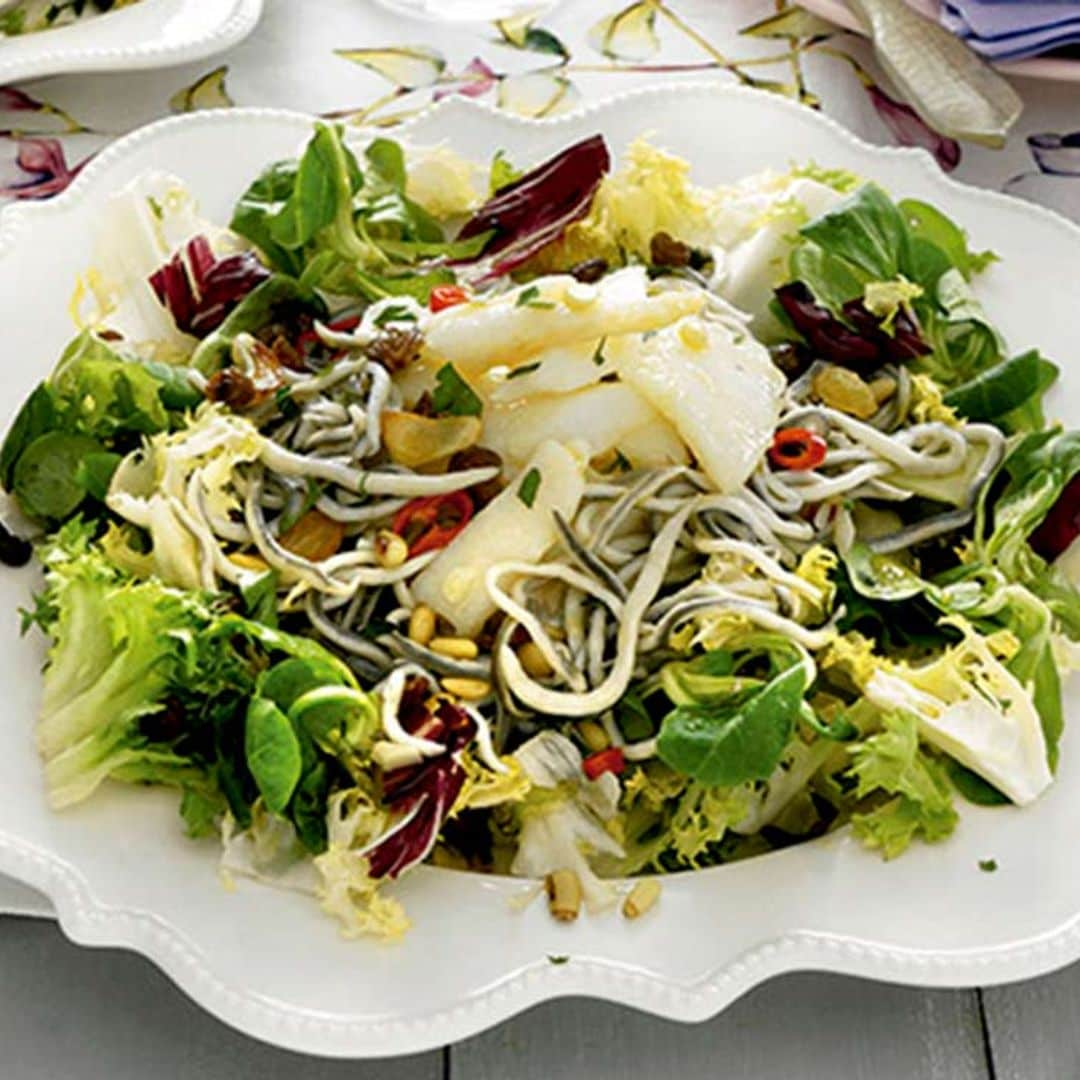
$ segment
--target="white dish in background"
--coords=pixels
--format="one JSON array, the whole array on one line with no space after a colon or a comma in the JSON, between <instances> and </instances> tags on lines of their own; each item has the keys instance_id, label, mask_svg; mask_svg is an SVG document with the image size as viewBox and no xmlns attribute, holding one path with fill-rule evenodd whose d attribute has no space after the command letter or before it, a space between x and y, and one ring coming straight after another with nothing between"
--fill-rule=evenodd
<instances>
[{"instance_id":1,"label":"white dish in background","mask_svg":"<svg viewBox=\"0 0 1080 1080\"><path fill-rule=\"evenodd\" d=\"M242 40L254 29L262 12L263 0L143 0L138 4L59 28L0 39L0 85L43 76L87 72L121 71L169 66L197 60L226 49Z\"/></svg>"},{"instance_id":2,"label":"white dish in background","mask_svg":"<svg viewBox=\"0 0 1080 1080\"><path fill-rule=\"evenodd\" d=\"M1004 74L1060 82L1080 82L1080 60L1048 55L1016 61L1003 62L993 65ZM844 0L797 0L799 6L848 30L862 32L859 22ZM936 21L941 6L939 0L907 0L910 6Z\"/></svg>"},{"instance_id":3,"label":"white dish in background","mask_svg":"<svg viewBox=\"0 0 1080 1080\"><path fill-rule=\"evenodd\" d=\"M170 792L110 787L80 809L58 816L47 811L31 732L40 690L41 641L19 637L16 608L26 603L33 572L0 574L0 680L7 699L0 731L0 869L49 895L67 934L83 944L130 947L153 960L202 1006L250 1035L308 1053L344 1056L398 1055L458 1040L548 998L577 994L605 998L680 1020L707 1019L752 987L784 971L820 969L926 986L981 985L1029 977L1080 958L1080 860L1071 857L1080 805L1080 703L1073 689L1059 781L1043 799L1025 810L966 808L955 836L939 846L919 845L891 864L862 849L847 832L739 864L668 877L657 909L633 924L614 914L557 925L542 901L516 912L508 901L522 894L523 882L423 867L395 888L415 925L401 945L347 942L308 897L243 884L229 893L217 881L215 844L185 839ZM443 142L483 160L500 147L516 162L536 162L586 134L603 132L616 153L642 131L691 160L697 180L716 183L805 159L868 173L896 193L934 201L1003 258L987 272L981 292L997 324L1016 349L1039 346L1047 356L1068 359L1080 343L1074 308L1080 289L1080 229L1041 208L949 181L922 151L869 146L817 113L772 95L722 85L684 85L643 90L552 122L523 121L462 98L450 98L403 129L417 142ZM89 260L94 223L108 194L150 167L172 171L187 180L210 218L227 221L234 200L266 163L294 154L308 138L310 119L281 111L239 110L181 117L146 128L110 147L55 201L9 207L0 216L0 338L5 356L21 358L0 368L1 426L50 367L71 333L66 307L74 276ZM1080 424L1080 372L1067 367L1049 408ZM994 857L997 873L981 872L978 861Z\"/></svg>"}]
</instances>

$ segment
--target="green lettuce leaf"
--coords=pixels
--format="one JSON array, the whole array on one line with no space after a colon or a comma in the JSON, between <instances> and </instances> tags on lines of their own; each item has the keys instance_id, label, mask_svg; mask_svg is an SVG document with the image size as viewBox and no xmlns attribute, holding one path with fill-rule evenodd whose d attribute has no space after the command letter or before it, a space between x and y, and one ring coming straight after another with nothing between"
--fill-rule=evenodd
<instances>
[{"instance_id":1,"label":"green lettuce leaf","mask_svg":"<svg viewBox=\"0 0 1080 1080\"><path fill-rule=\"evenodd\" d=\"M890 859L902 853L918 835L928 842L940 841L951 834L958 820L944 770L920 749L915 718L905 713L889 713L882 718L883 730L851 748L852 764L848 774L856 781L855 796L860 799L872 796L892 796L875 808L852 816L853 831L868 846L880 850L885 858Z\"/></svg>"}]
</instances>

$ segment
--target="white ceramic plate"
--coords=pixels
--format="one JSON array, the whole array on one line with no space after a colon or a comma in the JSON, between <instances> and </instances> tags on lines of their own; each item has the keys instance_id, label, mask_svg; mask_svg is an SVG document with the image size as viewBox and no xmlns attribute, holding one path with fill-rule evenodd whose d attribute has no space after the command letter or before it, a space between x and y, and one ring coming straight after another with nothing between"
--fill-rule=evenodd
<instances>
[{"instance_id":1,"label":"white ceramic plate","mask_svg":"<svg viewBox=\"0 0 1080 1080\"><path fill-rule=\"evenodd\" d=\"M263 0L144 0L132 6L55 29L0 40L0 84L58 74L129 70L162 67L194 61L226 49L244 39L254 28L262 12Z\"/></svg>"},{"instance_id":2,"label":"white ceramic plate","mask_svg":"<svg viewBox=\"0 0 1080 1080\"><path fill-rule=\"evenodd\" d=\"M15 608L25 605L33 574L0 574L0 683L7 697L0 730L0 869L50 895L66 932L79 943L130 947L151 958L202 1006L254 1036L310 1053L363 1056L402 1054L462 1038L542 1000L572 993L602 997L682 1020L709 1018L749 988L782 971L818 968L922 985L984 984L1031 976L1080 957L1080 861L1073 857L1080 806L1080 738L1067 736L1059 783L1033 808L966 811L955 838L886 864L842 832L814 843L732 866L667 878L659 907L635 924L615 914L556 925L540 901L522 913L508 906L522 883L424 867L396 887L415 924L402 945L347 943L308 898L247 885L227 893L216 879L216 845L185 840L170 793L115 787L72 813L48 813L31 733L39 693L40 641L18 637ZM514 161L536 161L590 132L603 132L616 151L644 131L693 161L696 177L714 183L808 158L872 175L895 192L934 201L1002 255L981 291L1008 340L1067 362L1078 350L1076 299L1080 292L1080 229L1037 207L946 180L924 152L867 146L815 112L770 95L712 85L651 88L554 122L526 122L456 97L408 125L415 141L446 141L480 160L503 147ZM88 258L94 222L108 194L149 167L171 170L188 180L210 217L226 221L236 196L266 163L295 153L309 134L309 120L287 113L238 110L171 119L125 138L95 160L68 193L53 202L13 207L0 215L0 426L52 364L71 332L65 309L74 276ZM1080 373L1066 366L1065 387L1052 404L1080 422ZM995 857L997 873L980 872L978 860ZM1080 728L1080 709L1074 695L1071 722Z\"/></svg>"},{"instance_id":3,"label":"white ceramic plate","mask_svg":"<svg viewBox=\"0 0 1080 1080\"><path fill-rule=\"evenodd\" d=\"M1080 60L1053 56L1042 56L1018 61L1006 62L994 65L1006 74L1059 82L1080 82ZM847 29L861 32L859 23L844 0L797 0L800 6ZM939 0L907 0L910 6L936 20L940 9Z\"/></svg>"}]
</instances>

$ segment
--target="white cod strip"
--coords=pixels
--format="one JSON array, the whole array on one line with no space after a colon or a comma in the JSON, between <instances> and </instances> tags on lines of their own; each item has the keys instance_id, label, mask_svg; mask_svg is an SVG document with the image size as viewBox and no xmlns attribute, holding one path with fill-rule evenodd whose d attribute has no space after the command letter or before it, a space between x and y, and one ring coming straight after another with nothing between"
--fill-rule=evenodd
<instances>
[{"instance_id":1,"label":"white cod strip","mask_svg":"<svg viewBox=\"0 0 1080 1080\"><path fill-rule=\"evenodd\" d=\"M495 500L491 501L412 583L412 596L449 620L460 635L476 635L497 607L484 582L491 567L506 561L537 562L558 539L554 511L572 521L583 494L585 455L550 440L542 444L524 468ZM521 488L531 473L536 477L531 490Z\"/></svg>"},{"instance_id":2,"label":"white cod strip","mask_svg":"<svg viewBox=\"0 0 1080 1080\"><path fill-rule=\"evenodd\" d=\"M650 296L644 268L631 267L607 276L596 285L584 285L568 275L555 275L538 279L517 290L490 299L474 301L445 309L430 318L425 333L425 363L433 367L450 361L465 378L474 378L497 363L515 367L544 350L599 340L607 336L647 331L665 326L686 315L700 311L707 299L704 291L664 292Z\"/></svg>"},{"instance_id":3,"label":"white cod strip","mask_svg":"<svg viewBox=\"0 0 1080 1080\"><path fill-rule=\"evenodd\" d=\"M690 318L647 337L613 339L611 358L622 379L649 401L673 425L694 454L704 472L720 492L731 493L741 490L772 440L779 418L786 381L764 347L748 334L712 320Z\"/></svg>"}]
</instances>

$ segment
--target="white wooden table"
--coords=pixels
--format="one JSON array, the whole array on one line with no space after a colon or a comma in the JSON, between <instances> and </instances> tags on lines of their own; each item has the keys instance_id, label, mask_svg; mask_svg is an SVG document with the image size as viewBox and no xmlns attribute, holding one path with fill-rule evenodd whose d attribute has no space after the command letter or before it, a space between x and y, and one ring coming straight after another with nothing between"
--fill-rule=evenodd
<instances>
[{"instance_id":1,"label":"white wooden table","mask_svg":"<svg viewBox=\"0 0 1080 1080\"><path fill-rule=\"evenodd\" d=\"M669 1076L687 1080L1071 1080L1080 1074L1080 966L1024 984L987 990L918 990L812 973L785 976L754 990L715 1020L689 1027L594 1001L574 999L543 1005L489 1032L444 1050L383 1061L329 1061L273 1049L237 1034L198 1009L144 959L124 952L85 950L70 944L49 919L0 916L0 1075L5 1080L219 1080L513 1080L609 1080Z\"/></svg>"},{"instance_id":2,"label":"white wooden table","mask_svg":"<svg viewBox=\"0 0 1080 1080\"><path fill-rule=\"evenodd\" d=\"M5 910L41 908L41 901L0 881L0 1080L169 1080L191 1077L386 1080L554 1080L586 1077L770 1079L1066 1080L1080 1076L1080 966L1025 985L984 991L919 991L813 974L791 975L759 988L712 1022L688 1028L596 1002L568 1001L544 1006L450 1049L388 1062L331 1062L273 1050L230 1031L192 1005L144 960L129 954L78 949L48 920L2 915ZM490 26L446 27L391 16L368 0L267 0L266 16L252 39L218 59L160 73L51 79L0 92L0 189L21 184L23 198L55 191L83 158L123 132L172 112L211 105L270 105L384 121L422 108L435 94L462 90L510 109L555 110L663 78L791 82L799 65L807 98L816 97L828 112L869 140L914 139L936 150L963 180L1032 197L1080 218L1080 179L1039 173L1025 138L1033 132L1068 133L1080 128L1080 87L1024 83L1025 116L1004 150L956 149L898 119L861 45L847 38L802 43L741 33L776 10L773 0L666 0L656 21L656 53L644 60L617 55L628 43L608 42L614 58L599 55L588 31L601 17L624 8L630 0L564 0L542 22L549 50L511 48ZM396 85L392 67L377 72L337 52L403 45L435 50L428 82L409 71L415 90ZM67 164L50 175L31 176L19 166L20 137L57 139ZM553 34L563 53L550 51Z\"/></svg>"}]
</instances>

